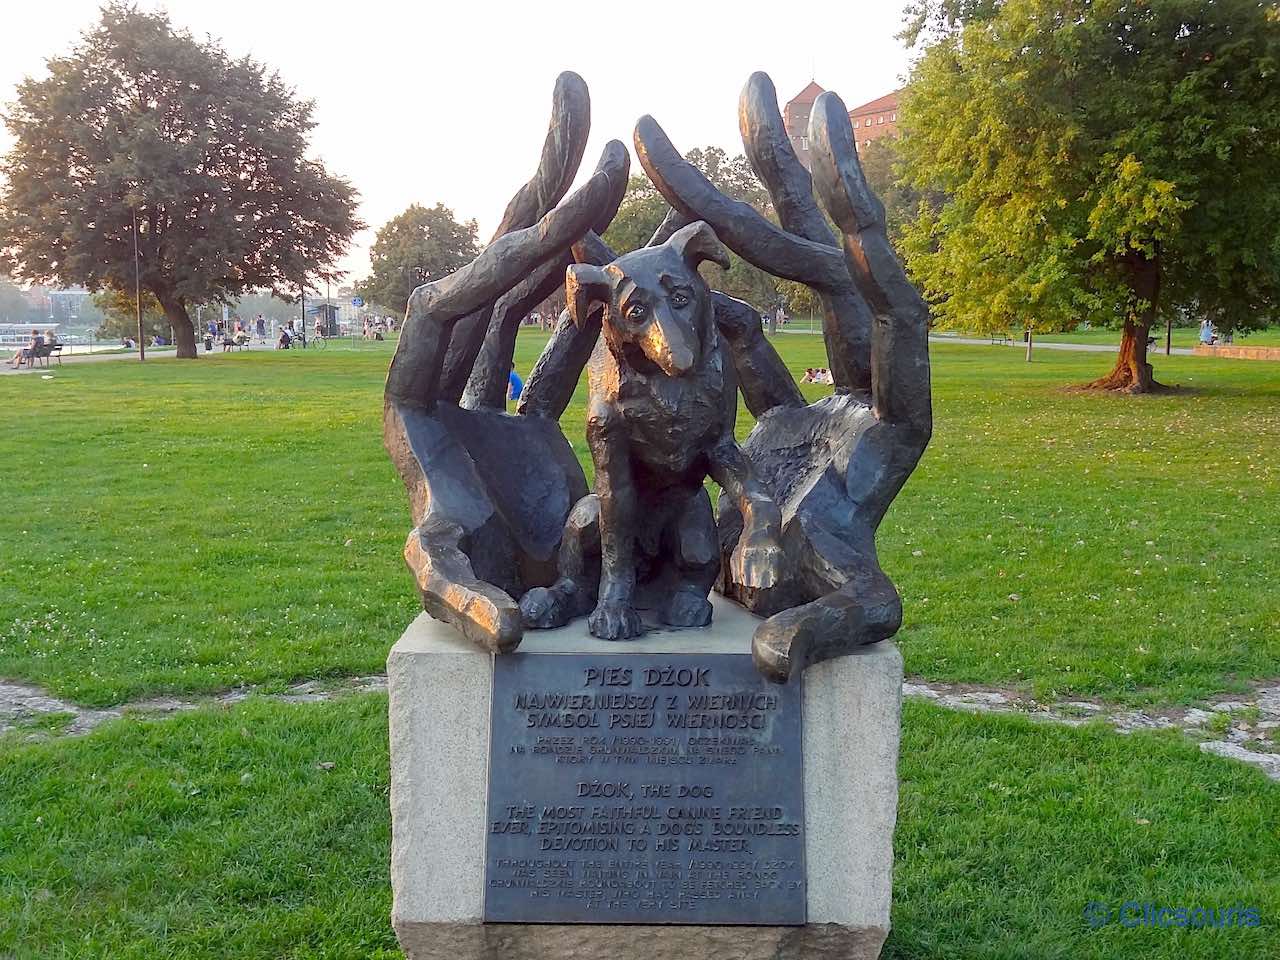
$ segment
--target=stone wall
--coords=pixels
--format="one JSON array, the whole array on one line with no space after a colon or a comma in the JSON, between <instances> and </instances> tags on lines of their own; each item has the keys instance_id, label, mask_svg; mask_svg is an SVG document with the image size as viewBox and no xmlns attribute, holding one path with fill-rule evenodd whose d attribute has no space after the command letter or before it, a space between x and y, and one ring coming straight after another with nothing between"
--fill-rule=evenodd
<instances>
[{"instance_id":1,"label":"stone wall","mask_svg":"<svg viewBox=\"0 0 1280 960\"><path fill-rule=\"evenodd\" d=\"M1193 354L1199 356L1212 356L1226 358L1280 361L1280 347L1252 346L1229 344L1217 344L1213 345L1199 344L1194 347Z\"/></svg>"}]
</instances>

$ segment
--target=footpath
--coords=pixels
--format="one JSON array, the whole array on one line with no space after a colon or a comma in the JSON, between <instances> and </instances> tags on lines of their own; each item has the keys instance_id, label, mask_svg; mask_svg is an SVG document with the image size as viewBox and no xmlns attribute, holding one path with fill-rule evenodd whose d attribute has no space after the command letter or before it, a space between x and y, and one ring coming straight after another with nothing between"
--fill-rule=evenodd
<instances>
[{"instance_id":1,"label":"footpath","mask_svg":"<svg viewBox=\"0 0 1280 960\"><path fill-rule=\"evenodd\" d=\"M1033 351L1043 349L1103 353L1118 353L1118 345L1106 344L1074 343L1043 341L1037 339L1033 344ZM993 343L990 339L931 334L929 338L930 342L983 346L998 346L1009 347L1025 350L1026 344L1020 340ZM1190 348L1174 347L1170 352L1175 355L1190 356L1195 352ZM1151 351L1163 356L1164 347L1151 347Z\"/></svg>"},{"instance_id":2,"label":"footpath","mask_svg":"<svg viewBox=\"0 0 1280 960\"><path fill-rule=\"evenodd\" d=\"M16 370L7 363L0 367L0 375L38 374L55 374L60 366L64 366L117 361L128 361L139 362L136 351L124 351L120 352L97 352L78 354L66 354L61 361L51 360L48 367L42 364L34 367L24 366ZM216 346L212 352L200 351L200 358L205 359L233 355L244 351L239 349L224 352L220 346ZM173 358L174 350L161 348L147 351L147 360ZM259 344L255 342L249 344L245 349L252 351L275 350L274 343Z\"/></svg>"}]
</instances>

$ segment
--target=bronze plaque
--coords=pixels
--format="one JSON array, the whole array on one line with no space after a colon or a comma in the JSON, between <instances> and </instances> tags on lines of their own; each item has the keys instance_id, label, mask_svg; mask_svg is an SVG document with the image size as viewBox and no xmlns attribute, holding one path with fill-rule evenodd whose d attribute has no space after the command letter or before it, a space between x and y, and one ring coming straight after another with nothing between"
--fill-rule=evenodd
<instances>
[{"instance_id":1,"label":"bronze plaque","mask_svg":"<svg viewBox=\"0 0 1280 960\"><path fill-rule=\"evenodd\" d=\"M748 655L625 655L514 654L495 658L487 819L485 921L494 922L799 925L806 921L800 678L782 687L763 680Z\"/></svg>"}]
</instances>

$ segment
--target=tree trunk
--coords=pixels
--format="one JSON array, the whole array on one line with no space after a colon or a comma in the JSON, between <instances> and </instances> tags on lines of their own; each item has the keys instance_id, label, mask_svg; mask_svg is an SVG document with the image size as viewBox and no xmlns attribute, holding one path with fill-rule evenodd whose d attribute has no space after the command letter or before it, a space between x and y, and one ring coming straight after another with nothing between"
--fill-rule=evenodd
<instances>
[{"instance_id":1,"label":"tree trunk","mask_svg":"<svg viewBox=\"0 0 1280 960\"><path fill-rule=\"evenodd\" d=\"M1136 306L1125 319L1117 362L1109 374L1085 385L1089 389L1102 389L1134 394L1152 392L1163 389L1163 385L1154 380L1152 367L1148 359L1148 342L1151 327L1156 317L1161 278L1159 260L1136 255L1128 259L1130 274L1130 286Z\"/></svg>"},{"instance_id":2,"label":"tree trunk","mask_svg":"<svg viewBox=\"0 0 1280 960\"><path fill-rule=\"evenodd\" d=\"M157 293L157 297L164 311L166 319L172 328L177 358L195 359L199 357L194 326L181 299Z\"/></svg>"}]
</instances>

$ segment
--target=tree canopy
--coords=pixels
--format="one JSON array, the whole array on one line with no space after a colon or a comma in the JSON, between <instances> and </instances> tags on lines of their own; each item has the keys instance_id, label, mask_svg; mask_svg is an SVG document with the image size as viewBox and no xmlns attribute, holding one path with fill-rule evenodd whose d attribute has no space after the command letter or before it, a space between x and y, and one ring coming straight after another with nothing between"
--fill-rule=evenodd
<instances>
[{"instance_id":1,"label":"tree canopy","mask_svg":"<svg viewBox=\"0 0 1280 960\"><path fill-rule=\"evenodd\" d=\"M950 0L916 5L916 24L930 39L914 69L902 112L906 135L901 145L907 176L916 187L946 192L940 211L925 204L905 231L903 244L910 270L932 301L939 324L970 329L1065 329L1085 320L1124 327L1117 369L1094 385L1138 392L1156 387L1146 355L1147 331L1160 313L1205 315L1224 331L1262 326L1280 318L1280 27L1273 4L1249 0Z\"/></svg>"},{"instance_id":2,"label":"tree canopy","mask_svg":"<svg viewBox=\"0 0 1280 960\"><path fill-rule=\"evenodd\" d=\"M110 4L69 55L48 60L48 78L24 80L5 119L16 142L0 166L8 181L0 196L0 235L12 274L27 280L126 290L134 287L134 218L136 213L141 283L160 303L176 336L179 356L196 356L189 304L232 301L247 289L295 290L309 279L337 278L335 263L359 225L354 188L306 155L314 105L297 97L279 76L248 57L233 58L218 44L175 29L163 13L146 13L124 4Z\"/></svg>"},{"instance_id":3,"label":"tree canopy","mask_svg":"<svg viewBox=\"0 0 1280 960\"><path fill-rule=\"evenodd\" d=\"M603 236L605 242L620 255L630 252L646 245L665 216L669 208L665 200L645 175L640 174L630 176L623 200L613 220Z\"/></svg>"},{"instance_id":4,"label":"tree canopy","mask_svg":"<svg viewBox=\"0 0 1280 960\"><path fill-rule=\"evenodd\" d=\"M114 339L125 337L137 338L138 333L136 302L132 294L107 288L92 296L93 304L103 313L103 320L95 332L99 338ZM148 338L156 336L170 337L170 326L163 309L153 294L143 290L142 304L143 335Z\"/></svg>"},{"instance_id":5,"label":"tree canopy","mask_svg":"<svg viewBox=\"0 0 1280 960\"><path fill-rule=\"evenodd\" d=\"M357 286L360 293L370 303L399 315L404 314L409 296L415 287L430 280L438 279L463 267L478 255L480 248L476 220L459 223L450 208L438 203L430 208L415 203L382 226L377 232L370 254L371 275Z\"/></svg>"}]
</instances>

